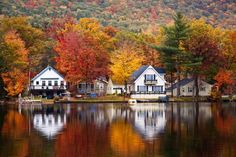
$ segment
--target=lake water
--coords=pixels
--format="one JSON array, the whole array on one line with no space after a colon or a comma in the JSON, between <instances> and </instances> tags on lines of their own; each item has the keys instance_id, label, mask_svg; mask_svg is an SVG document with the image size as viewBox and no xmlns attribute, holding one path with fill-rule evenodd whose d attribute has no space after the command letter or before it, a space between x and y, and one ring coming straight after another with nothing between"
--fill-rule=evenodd
<instances>
[{"instance_id":1,"label":"lake water","mask_svg":"<svg viewBox=\"0 0 236 157\"><path fill-rule=\"evenodd\" d=\"M0 157L100 157L236 157L236 104L187 103L170 103L166 104L162 103L158 104L143 104L143 106L130 106L126 104L62 104L58 105L33 108L31 110L17 107L12 107L4 105L0 106Z\"/></svg>"}]
</instances>

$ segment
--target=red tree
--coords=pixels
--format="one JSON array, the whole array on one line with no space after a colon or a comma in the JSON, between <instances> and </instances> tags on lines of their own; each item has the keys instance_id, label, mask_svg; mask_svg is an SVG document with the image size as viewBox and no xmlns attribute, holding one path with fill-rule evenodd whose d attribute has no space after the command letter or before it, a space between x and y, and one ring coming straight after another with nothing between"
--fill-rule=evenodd
<instances>
[{"instance_id":1,"label":"red tree","mask_svg":"<svg viewBox=\"0 0 236 157\"><path fill-rule=\"evenodd\" d=\"M58 43L55 48L55 52L56 51L58 55L56 58L57 67L61 72L65 74L67 80L72 83L75 83L83 81L87 84L88 83L90 83L95 79L100 76L104 76L107 75L108 69L109 58L108 55L104 49L98 43L98 42L88 35L77 31L75 32L70 31L72 32L67 32L60 35L58 39Z\"/></svg>"}]
</instances>

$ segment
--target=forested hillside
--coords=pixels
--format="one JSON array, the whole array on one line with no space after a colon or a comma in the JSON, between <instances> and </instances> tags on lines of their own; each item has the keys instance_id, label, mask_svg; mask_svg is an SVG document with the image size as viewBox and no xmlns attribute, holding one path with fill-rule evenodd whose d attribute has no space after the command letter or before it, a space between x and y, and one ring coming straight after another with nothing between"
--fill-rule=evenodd
<instances>
[{"instance_id":1,"label":"forested hillside","mask_svg":"<svg viewBox=\"0 0 236 157\"><path fill-rule=\"evenodd\" d=\"M180 1L172 0L3 0L0 2L1 14L12 16L25 15L30 16L32 25L38 27L44 28L51 24L52 18L58 17L71 16L77 19L85 17L91 17L96 18L104 25L111 25L119 28L126 29L137 32L142 31L154 31L158 25L170 23L172 14L176 11L180 11L188 17L191 18L205 18L207 22L214 26L218 26L226 28L236 28L236 5L235 0L178 0Z\"/></svg>"}]
</instances>

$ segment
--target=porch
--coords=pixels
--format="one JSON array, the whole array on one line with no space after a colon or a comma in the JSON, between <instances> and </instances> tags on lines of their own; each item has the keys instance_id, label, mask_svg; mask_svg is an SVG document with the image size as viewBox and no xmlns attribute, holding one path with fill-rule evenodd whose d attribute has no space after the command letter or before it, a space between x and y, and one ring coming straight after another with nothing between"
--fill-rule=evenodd
<instances>
[{"instance_id":1,"label":"porch","mask_svg":"<svg viewBox=\"0 0 236 157\"><path fill-rule=\"evenodd\" d=\"M166 98L166 92L164 91L149 91L145 92L131 92L131 98L134 99L159 99Z\"/></svg>"}]
</instances>

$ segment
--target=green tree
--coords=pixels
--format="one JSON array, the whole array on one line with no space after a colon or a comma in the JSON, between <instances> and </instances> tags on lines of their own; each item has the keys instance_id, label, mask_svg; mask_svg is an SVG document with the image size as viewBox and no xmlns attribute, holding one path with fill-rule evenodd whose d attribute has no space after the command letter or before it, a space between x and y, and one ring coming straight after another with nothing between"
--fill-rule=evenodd
<instances>
[{"instance_id":1,"label":"green tree","mask_svg":"<svg viewBox=\"0 0 236 157\"><path fill-rule=\"evenodd\" d=\"M172 26L164 27L164 40L161 46L154 46L154 48L161 52L162 60L166 68L172 74L176 69L178 83L180 81L181 69L182 64L185 62L186 56L185 58L186 53L183 47L184 42L188 37L190 30L190 28L186 19L180 12L177 12L173 17L174 23ZM177 96L180 96L180 84L177 84ZM171 80L172 84L173 80Z\"/></svg>"}]
</instances>

